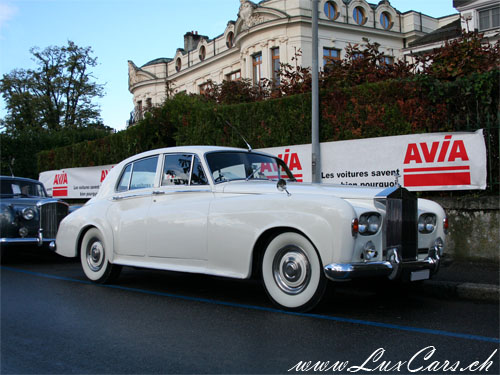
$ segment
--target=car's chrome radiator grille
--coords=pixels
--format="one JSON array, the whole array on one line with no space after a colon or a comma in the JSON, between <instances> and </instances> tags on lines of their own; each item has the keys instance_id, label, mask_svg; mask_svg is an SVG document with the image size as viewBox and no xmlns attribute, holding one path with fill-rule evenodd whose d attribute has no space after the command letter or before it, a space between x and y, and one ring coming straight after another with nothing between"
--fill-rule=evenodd
<instances>
[{"instance_id":1,"label":"car's chrome radiator grille","mask_svg":"<svg viewBox=\"0 0 500 375\"><path fill-rule=\"evenodd\" d=\"M68 205L62 202L49 202L43 204L39 206L40 212L40 227L43 231L43 237L46 239L51 239L55 238L61 221L68 213Z\"/></svg>"},{"instance_id":2,"label":"car's chrome radiator grille","mask_svg":"<svg viewBox=\"0 0 500 375\"><path fill-rule=\"evenodd\" d=\"M397 247L400 251L401 256L403 261L415 261L418 256L418 214L417 199L415 195L403 188L399 188L386 196L386 216L385 220L386 234L386 248L388 249Z\"/></svg>"}]
</instances>

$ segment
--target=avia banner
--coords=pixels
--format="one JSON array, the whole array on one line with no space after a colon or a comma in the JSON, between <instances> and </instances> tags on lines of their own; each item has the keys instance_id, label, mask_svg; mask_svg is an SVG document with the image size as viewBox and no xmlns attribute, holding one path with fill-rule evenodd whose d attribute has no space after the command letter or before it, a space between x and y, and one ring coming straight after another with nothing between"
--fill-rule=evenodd
<instances>
[{"instance_id":1,"label":"avia banner","mask_svg":"<svg viewBox=\"0 0 500 375\"><path fill-rule=\"evenodd\" d=\"M415 191L464 190L486 189L486 149L482 129L474 132L434 133L385 137L323 143L320 145L321 159L321 183L376 187L382 188L395 186L397 182L408 189ZM311 165L311 145L299 145L264 149L262 150L282 158L299 181L310 182L312 178Z\"/></svg>"},{"instance_id":2,"label":"avia banner","mask_svg":"<svg viewBox=\"0 0 500 375\"><path fill-rule=\"evenodd\" d=\"M48 194L54 197L66 199L88 199L94 197L97 193L103 181L113 166L108 164L107 166L103 166L79 168L73 168L43 172L39 174L39 179L44 185Z\"/></svg>"},{"instance_id":3,"label":"avia banner","mask_svg":"<svg viewBox=\"0 0 500 375\"><path fill-rule=\"evenodd\" d=\"M398 183L414 191L465 190L486 189L486 149L482 130L473 132L437 133L397 136L321 143L321 173L322 183L375 187L383 188L394 186ZM70 199L86 199L94 197L112 165L95 167L79 168L42 172L38 178L45 186L49 194L55 197ZM311 144L260 149L283 159L299 182L308 182L312 181L311 162Z\"/></svg>"}]
</instances>

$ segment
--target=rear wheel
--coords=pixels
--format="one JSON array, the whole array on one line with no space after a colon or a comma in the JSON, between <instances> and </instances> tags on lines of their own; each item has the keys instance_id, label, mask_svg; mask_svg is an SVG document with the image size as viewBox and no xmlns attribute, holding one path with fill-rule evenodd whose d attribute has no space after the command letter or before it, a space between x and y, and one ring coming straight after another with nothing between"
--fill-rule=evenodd
<instances>
[{"instance_id":1,"label":"rear wheel","mask_svg":"<svg viewBox=\"0 0 500 375\"><path fill-rule=\"evenodd\" d=\"M293 311L308 311L317 305L324 293L326 284L326 280L322 270L321 262L316 250L309 240L300 234L292 232L286 232L275 237L266 248L262 261L262 278L267 293L273 302L281 308Z\"/></svg>"},{"instance_id":2,"label":"rear wheel","mask_svg":"<svg viewBox=\"0 0 500 375\"><path fill-rule=\"evenodd\" d=\"M83 238L80 251L80 255L82 267L85 274L89 279L95 282L102 283L110 282L114 280L118 277L121 270L121 266L115 265L109 262L109 250L106 249L102 233L97 228L92 228L86 232Z\"/></svg>"}]
</instances>

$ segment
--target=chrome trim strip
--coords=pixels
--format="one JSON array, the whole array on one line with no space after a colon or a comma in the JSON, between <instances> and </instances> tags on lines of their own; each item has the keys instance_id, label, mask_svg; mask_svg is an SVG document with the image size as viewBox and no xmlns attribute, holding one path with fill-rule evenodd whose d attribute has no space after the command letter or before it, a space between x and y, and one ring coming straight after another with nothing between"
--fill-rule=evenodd
<instances>
[{"instance_id":1,"label":"chrome trim strip","mask_svg":"<svg viewBox=\"0 0 500 375\"><path fill-rule=\"evenodd\" d=\"M37 244L41 243L40 242L40 239L36 237L27 237L25 238L0 238L0 243L4 244L13 243ZM45 239L45 238L42 240L44 244L45 243L51 241L55 241L55 239Z\"/></svg>"}]
</instances>

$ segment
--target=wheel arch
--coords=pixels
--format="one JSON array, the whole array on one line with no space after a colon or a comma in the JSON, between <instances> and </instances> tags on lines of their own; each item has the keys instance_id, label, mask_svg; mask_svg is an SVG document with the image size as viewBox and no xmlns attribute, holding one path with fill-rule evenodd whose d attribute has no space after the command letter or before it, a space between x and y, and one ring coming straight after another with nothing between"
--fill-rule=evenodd
<instances>
[{"instance_id":1,"label":"wheel arch","mask_svg":"<svg viewBox=\"0 0 500 375\"><path fill-rule=\"evenodd\" d=\"M89 223L84 226L79 233L75 244L76 246L76 256L79 257L81 252L81 248L84 236L90 230L94 228L98 230L103 235L105 242L106 247L111 250L110 251L110 255L114 255L113 241L111 238L111 244L109 240L106 240L106 231L98 225L94 223Z\"/></svg>"},{"instance_id":2,"label":"wheel arch","mask_svg":"<svg viewBox=\"0 0 500 375\"><path fill-rule=\"evenodd\" d=\"M251 267L250 279L259 279L261 274L260 263L261 265L262 258L268 244L277 236L283 233L291 232L296 233L304 237L311 243L315 250L321 262L322 262L321 255L316 246L309 236L308 236L302 231L296 228L288 226L281 226L277 227L269 228L262 233L261 234L255 243L252 252Z\"/></svg>"}]
</instances>

